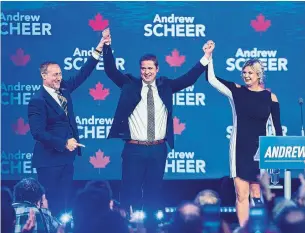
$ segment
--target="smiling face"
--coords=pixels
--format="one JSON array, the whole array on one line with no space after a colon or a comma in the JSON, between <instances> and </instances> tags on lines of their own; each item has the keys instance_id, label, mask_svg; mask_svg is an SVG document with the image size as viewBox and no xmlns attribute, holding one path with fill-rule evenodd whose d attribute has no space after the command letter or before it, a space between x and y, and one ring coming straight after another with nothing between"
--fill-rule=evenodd
<instances>
[{"instance_id":1,"label":"smiling face","mask_svg":"<svg viewBox=\"0 0 305 233\"><path fill-rule=\"evenodd\" d=\"M244 81L247 86L259 85L260 79L256 72L249 66L248 66L244 68L242 74Z\"/></svg>"},{"instance_id":2,"label":"smiling face","mask_svg":"<svg viewBox=\"0 0 305 233\"><path fill-rule=\"evenodd\" d=\"M60 68L58 64L48 64L50 65L46 65L46 67L42 72L41 74L43 79L43 85L44 85L51 88L55 90L57 90L61 87L60 86L62 79L62 73Z\"/></svg>"},{"instance_id":3,"label":"smiling face","mask_svg":"<svg viewBox=\"0 0 305 233\"><path fill-rule=\"evenodd\" d=\"M261 85L263 82L262 77L263 79L263 67L261 63L257 60L248 60L244 65L242 69L242 77L245 83L248 87L253 87Z\"/></svg>"},{"instance_id":4,"label":"smiling face","mask_svg":"<svg viewBox=\"0 0 305 233\"><path fill-rule=\"evenodd\" d=\"M156 76L159 70L157 66L156 66L154 61L150 60L143 60L141 63L141 77L144 82L148 84L151 84L156 78Z\"/></svg>"}]
</instances>

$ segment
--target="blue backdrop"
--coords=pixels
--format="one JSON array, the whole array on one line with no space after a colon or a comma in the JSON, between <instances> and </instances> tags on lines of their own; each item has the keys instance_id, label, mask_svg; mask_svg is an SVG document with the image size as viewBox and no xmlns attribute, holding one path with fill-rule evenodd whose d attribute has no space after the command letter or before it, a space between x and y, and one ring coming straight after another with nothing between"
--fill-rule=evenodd
<instances>
[{"instance_id":1,"label":"blue backdrop","mask_svg":"<svg viewBox=\"0 0 305 233\"><path fill-rule=\"evenodd\" d=\"M118 67L121 71L139 75L139 66L138 61L141 55L148 52L156 54L159 58L160 74L174 78L184 73L203 56L202 46L209 38L217 42L214 57L215 72L220 77L242 84L240 69L246 59L253 57L261 58L266 66L266 87L276 94L281 104L281 115L284 135L300 135L300 108L297 98L304 97L305 89L304 69L305 33L305 2L130 2L2 2L1 21L2 57L1 66L1 84L2 130L1 167L2 179L18 179L24 176L32 176L35 171L31 166L31 159L34 142L29 131L27 115L27 105L34 92L41 88L42 81L39 72L39 65L48 59L60 63L64 79L77 72L100 40L102 30L109 25L112 35L112 46ZM176 94L174 99L175 133L175 150L169 150L165 179L195 179L218 178L229 174L228 153L232 119L231 109L228 100L208 84L203 74L196 84ZM121 154L123 142L116 139L106 140L118 100L120 90L105 76L102 58L96 69L86 82L73 94L74 107L82 143L87 146L83 150L83 156L75 161L75 179L121 179Z\"/></svg>"}]
</instances>

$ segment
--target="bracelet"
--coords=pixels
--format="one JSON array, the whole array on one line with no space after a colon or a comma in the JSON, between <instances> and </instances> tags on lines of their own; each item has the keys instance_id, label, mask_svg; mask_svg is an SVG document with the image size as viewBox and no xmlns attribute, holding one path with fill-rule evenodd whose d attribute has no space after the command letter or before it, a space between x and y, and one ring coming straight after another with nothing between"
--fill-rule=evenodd
<instances>
[{"instance_id":1,"label":"bracelet","mask_svg":"<svg viewBox=\"0 0 305 233\"><path fill-rule=\"evenodd\" d=\"M100 54L103 52L96 49L93 51L95 51Z\"/></svg>"}]
</instances>

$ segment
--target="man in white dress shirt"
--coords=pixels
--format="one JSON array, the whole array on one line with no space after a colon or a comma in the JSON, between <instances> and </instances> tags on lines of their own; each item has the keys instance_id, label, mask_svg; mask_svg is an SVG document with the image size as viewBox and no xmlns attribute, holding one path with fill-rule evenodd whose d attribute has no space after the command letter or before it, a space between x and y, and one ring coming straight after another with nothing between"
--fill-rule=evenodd
<instances>
[{"instance_id":1,"label":"man in white dress shirt","mask_svg":"<svg viewBox=\"0 0 305 233\"><path fill-rule=\"evenodd\" d=\"M121 90L120 98L108 138L121 138L126 142L122 154L122 178L121 203L127 210L131 206L135 209L142 208L140 202L143 193L145 211L154 219L153 213L158 209L160 189L162 183L167 155L167 147L166 142L172 149L174 146L173 115L173 94L185 88L194 84L207 67L208 62L208 57L204 57L192 68L185 74L175 79L169 79L165 77L156 78L159 70L159 65L156 56L152 54L147 54L141 57L139 62L141 78L136 78L131 75L122 73L117 69L110 45L111 41L110 30L106 29L103 33L105 44L103 48L103 55L105 71L107 75Z\"/></svg>"}]
</instances>

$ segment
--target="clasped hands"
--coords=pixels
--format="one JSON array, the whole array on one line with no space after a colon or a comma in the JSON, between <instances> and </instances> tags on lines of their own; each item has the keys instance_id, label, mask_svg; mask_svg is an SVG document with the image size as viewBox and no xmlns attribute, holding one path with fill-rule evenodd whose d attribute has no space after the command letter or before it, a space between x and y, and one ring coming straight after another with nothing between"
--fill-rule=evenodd
<instances>
[{"instance_id":1,"label":"clasped hands","mask_svg":"<svg viewBox=\"0 0 305 233\"><path fill-rule=\"evenodd\" d=\"M111 40L110 29L108 28L104 30L103 29L102 36L102 37L99 43L96 48L97 51L102 52L102 51L104 44L109 45L111 44Z\"/></svg>"},{"instance_id":2,"label":"clasped hands","mask_svg":"<svg viewBox=\"0 0 305 233\"><path fill-rule=\"evenodd\" d=\"M208 59L210 59L212 55L213 51L215 47L215 43L211 40L207 41L203 46L203 48L202 48L205 54L204 56Z\"/></svg>"}]
</instances>

